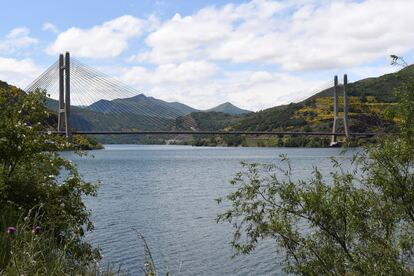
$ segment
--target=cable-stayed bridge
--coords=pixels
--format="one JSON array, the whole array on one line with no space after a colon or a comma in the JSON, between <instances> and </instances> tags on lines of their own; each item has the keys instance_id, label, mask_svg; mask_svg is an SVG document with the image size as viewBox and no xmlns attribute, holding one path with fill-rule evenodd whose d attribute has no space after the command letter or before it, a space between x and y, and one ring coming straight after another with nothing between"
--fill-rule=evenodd
<instances>
[{"instance_id":1,"label":"cable-stayed bridge","mask_svg":"<svg viewBox=\"0 0 414 276\"><path fill-rule=\"evenodd\" d=\"M232 131L200 129L193 117L188 114L198 110L177 102L167 102L144 96L141 91L133 88L91 67L84 64L75 58L70 58L69 53L59 55L59 60L54 63L24 90L29 93L38 89L46 90L49 96L47 106L58 114L58 120L57 129L51 132L59 134L65 134L70 143L73 134L92 134L96 135L131 134L207 134L232 135L298 135L331 136L332 143L336 143L339 136L349 137L354 136L366 137L374 135L370 133L350 133L348 123L348 101L346 89L347 79L345 74L343 84L339 86L337 76L333 85L334 119L332 132L301 132L279 131ZM339 92L343 92L343 116L339 117L339 107L338 96ZM344 131L338 133L338 119L343 121ZM324 88L333 87L330 85Z\"/></svg>"}]
</instances>

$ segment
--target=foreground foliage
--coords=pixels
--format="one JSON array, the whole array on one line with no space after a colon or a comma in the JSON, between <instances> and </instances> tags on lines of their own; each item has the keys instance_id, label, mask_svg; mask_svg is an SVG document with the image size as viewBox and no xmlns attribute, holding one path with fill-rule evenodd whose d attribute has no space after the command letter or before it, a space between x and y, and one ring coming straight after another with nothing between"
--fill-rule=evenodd
<instances>
[{"instance_id":1,"label":"foreground foliage","mask_svg":"<svg viewBox=\"0 0 414 276\"><path fill-rule=\"evenodd\" d=\"M90 213L82 200L82 196L95 196L97 185L83 181L74 165L70 162L60 157L59 152L67 148L66 142L61 138L43 133L50 117L49 111L45 107L45 93L40 91L24 95L21 90L11 87L0 88L0 199L1 213L0 230L3 234L10 225L16 227L20 218L24 217L28 228L32 228L36 225L29 225L34 221L45 230L52 239L51 243L62 250L65 255L65 269L68 274L73 269L87 265L99 257L98 252L82 239L85 231L92 230L93 226L90 217ZM8 269L13 256L10 252L3 255L0 265L0 271ZM11 243L2 238L0 248L7 248ZM11 216L3 216L6 211L17 215ZM21 260L22 264L29 260Z\"/></svg>"},{"instance_id":2,"label":"foreground foliage","mask_svg":"<svg viewBox=\"0 0 414 276\"><path fill-rule=\"evenodd\" d=\"M414 119L414 83L410 82L402 87L398 95L399 101L388 114L388 119L398 122L396 134L384 137L375 145L371 146L353 158L351 169L344 169L338 161L333 160L333 172L328 176L324 176L316 168L311 179L297 180L287 158L282 156L282 165L243 164L243 171L237 174L231 183L236 187L235 191L224 198L218 199L220 204L223 200L230 205L229 209L218 216L217 221L230 223L236 228L231 242L236 254L249 254L262 239L273 239L285 258L282 264L287 272L305 275L406 275L414 273Z\"/></svg>"}]
</instances>

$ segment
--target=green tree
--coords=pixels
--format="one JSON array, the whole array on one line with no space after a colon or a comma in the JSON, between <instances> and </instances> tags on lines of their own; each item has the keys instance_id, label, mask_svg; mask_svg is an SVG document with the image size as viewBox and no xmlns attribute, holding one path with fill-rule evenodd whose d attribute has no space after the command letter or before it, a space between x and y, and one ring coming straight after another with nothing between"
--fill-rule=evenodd
<instances>
[{"instance_id":1,"label":"green tree","mask_svg":"<svg viewBox=\"0 0 414 276\"><path fill-rule=\"evenodd\" d=\"M219 204L224 200L230 206L226 212L218 215L217 221L232 223L235 229L231 243L235 250L235 254L249 254L257 245L260 240L267 238L274 239L279 249L283 252L285 257L284 268L287 272L305 275L405 275L414 273L414 123L414 82L409 82L398 91L399 102L387 115L398 122L398 132L381 138L377 144L369 146L364 152L354 156L351 169L344 169L340 163L333 159L333 170L329 176L323 176L319 170L315 169L311 178L307 180L295 180L288 159L282 155L282 166L259 164L243 164L243 170L237 174L231 182L237 189L226 197L218 199Z\"/></svg>"},{"instance_id":2,"label":"green tree","mask_svg":"<svg viewBox=\"0 0 414 276\"><path fill-rule=\"evenodd\" d=\"M13 209L18 211L18 216L25 217L27 221L33 221L31 215L36 214L36 221L43 228L52 233L57 243L64 247L72 259L73 265L83 265L88 263L94 258L98 257L98 252L82 239L85 231L92 230L93 226L90 217L90 213L82 200L82 196L95 196L97 186L83 181L76 168L71 162L60 157L59 152L67 147L65 140L61 137L50 135L46 132L46 126L54 120L52 115L45 107L46 92L39 91L27 94L14 87L0 88L0 204L2 211ZM17 222L17 218L6 221L0 221L0 230L4 235L6 227Z\"/></svg>"}]
</instances>

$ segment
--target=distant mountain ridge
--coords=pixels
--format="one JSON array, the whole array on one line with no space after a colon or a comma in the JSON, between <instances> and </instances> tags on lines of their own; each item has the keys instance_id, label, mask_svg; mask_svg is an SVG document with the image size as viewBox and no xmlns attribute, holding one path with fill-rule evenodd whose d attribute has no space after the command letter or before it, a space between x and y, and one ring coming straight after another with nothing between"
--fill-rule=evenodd
<instances>
[{"instance_id":1,"label":"distant mountain ridge","mask_svg":"<svg viewBox=\"0 0 414 276\"><path fill-rule=\"evenodd\" d=\"M251 111L242 109L235 106L229 102L224 103L210 109L204 110L200 110L179 102L169 102L158 99L152 97L148 97L143 94L141 94L128 98L120 98L112 100L100 100L84 108L93 111L105 113L130 113L138 115L153 116L171 119L189 114L195 112L220 112L232 115L238 115L252 112Z\"/></svg>"},{"instance_id":2,"label":"distant mountain ridge","mask_svg":"<svg viewBox=\"0 0 414 276\"><path fill-rule=\"evenodd\" d=\"M178 125L182 127L178 122L182 122L181 118L185 119L187 123L204 115L194 115L198 113L206 114L215 113L222 113L226 115L224 118L229 118L250 112L239 108L229 103L228 102L208 110L199 110L178 102L169 102L146 96L143 94L139 94L128 98L119 98L111 100L99 100L87 106L71 106L71 115L72 125L75 129L88 131L97 130L165 130L176 129ZM58 111L58 101L49 98L46 103L51 110ZM204 121L192 126L200 129L209 124ZM219 117L223 117L218 115L207 116L207 120ZM222 121L219 125L223 125Z\"/></svg>"},{"instance_id":3,"label":"distant mountain ridge","mask_svg":"<svg viewBox=\"0 0 414 276\"><path fill-rule=\"evenodd\" d=\"M112 100L100 100L86 107L86 109L98 112L107 113L129 113L137 115L150 116L172 119L181 116L197 111L197 110L187 105L176 102L168 102L157 99L152 97L148 97L143 94L141 94L128 98L120 98Z\"/></svg>"},{"instance_id":4,"label":"distant mountain ridge","mask_svg":"<svg viewBox=\"0 0 414 276\"><path fill-rule=\"evenodd\" d=\"M213 108L204 111L207 112L221 112L226 114L235 115L239 115L249 113L253 112L252 111L246 110L235 106L229 102L225 102L225 103L219 105Z\"/></svg>"}]
</instances>

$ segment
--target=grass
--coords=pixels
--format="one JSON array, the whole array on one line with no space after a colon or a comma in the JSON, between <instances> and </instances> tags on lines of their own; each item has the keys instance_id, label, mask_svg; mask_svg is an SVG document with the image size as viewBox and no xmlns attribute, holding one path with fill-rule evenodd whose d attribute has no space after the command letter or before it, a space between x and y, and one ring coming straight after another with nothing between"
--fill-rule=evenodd
<instances>
[{"instance_id":1,"label":"grass","mask_svg":"<svg viewBox=\"0 0 414 276\"><path fill-rule=\"evenodd\" d=\"M42 228L37 223L39 220L38 211L32 210L26 216L22 216L22 212L13 208L3 208L0 217L0 276L7 275L13 276L16 275L73 275L100 276L127 275L128 273L122 270L120 265L117 270L111 265L101 266L98 259L91 264L80 263L71 257L69 248L71 241L60 243L55 240L52 232ZM149 247L143 235L137 232L137 236L143 243L146 258L142 270L143 274L149 276L154 276L158 275L155 264ZM16 231L9 234L8 227L13 227ZM39 231L33 231L37 225Z\"/></svg>"},{"instance_id":2,"label":"grass","mask_svg":"<svg viewBox=\"0 0 414 276\"><path fill-rule=\"evenodd\" d=\"M0 275L93 275L122 275L121 271L114 272L108 267L100 270L98 260L95 263L86 265L72 258L69 249L72 241L56 242L51 230L43 229L37 224L38 220L38 212L24 216L17 210L10 208L4 208L1 213L0 218ZM11 226L16 230L12 233L9 229ZM38 231L34 230L37 225Z\"/></svg>"}]
</instances>

